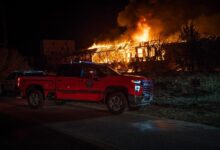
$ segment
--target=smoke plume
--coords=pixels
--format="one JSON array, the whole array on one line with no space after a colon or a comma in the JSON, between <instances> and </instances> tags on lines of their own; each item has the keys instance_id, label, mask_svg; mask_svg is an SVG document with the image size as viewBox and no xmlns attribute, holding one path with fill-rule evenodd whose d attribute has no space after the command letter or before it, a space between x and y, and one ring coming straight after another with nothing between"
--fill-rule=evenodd
<instances>
[{"instance_id":1,"label":"smoke plume","mask_svg":"<svg viewBox=\"0 0 220 150\"><path fill-rule=\"evenodd\" d=\"M126 35L134 31L136 27L139 20L144 17L151 29L151 36L155 38L162 37L168 37L174 35L180 31L181 26L189 21L193 21L200 33L208 33L218 35L220 35L220 17L219 0L130 0L129 4L118 14L117 22L120 27L125 27L127 30Z\"/></svg>"}]
</instances>

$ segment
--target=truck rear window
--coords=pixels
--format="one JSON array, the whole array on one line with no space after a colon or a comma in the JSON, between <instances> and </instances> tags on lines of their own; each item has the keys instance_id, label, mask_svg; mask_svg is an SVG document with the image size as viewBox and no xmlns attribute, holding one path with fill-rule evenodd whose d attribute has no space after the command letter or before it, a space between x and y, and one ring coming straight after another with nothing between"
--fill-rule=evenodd
<instances>
[{"instance_id":1,"label":"truck rear window","mask_svg":"<svg viewBox=\"0 0 220 150\"><path fill-rule=\"evenodd\" d=\"M80 77L81 75L81 67L78 65L63 65L59 67L57 74L58 76L73 77Z\"/></svg>"}]
</instances>

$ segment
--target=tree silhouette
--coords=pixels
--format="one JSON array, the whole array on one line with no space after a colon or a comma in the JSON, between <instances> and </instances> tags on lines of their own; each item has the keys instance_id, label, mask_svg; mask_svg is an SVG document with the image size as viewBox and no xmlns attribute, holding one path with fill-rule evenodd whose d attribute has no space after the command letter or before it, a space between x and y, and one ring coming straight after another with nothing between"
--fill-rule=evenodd
<instances>
[{"instance_id":1,"label":"tree silhouette","mask_svg":"<svg viewBox=\"0 0 220 150\"><path fill-rule=\"evenodd\" d=\"M200 39L199 33L196 27L193 22L194 21L189 21L188 23L184 24L181 28L180 34L179 37L181 40L186 42L186 49L184 54L183 59L185 62L186 66L183 67L186 67L188 71L193 71L198 70L198 65L200 61L199 54L199 37Z\"/></svg>"},{"instance_id":2,"label":"tree silhouette","mask_svg":"<svg viewBox=\"0 0 220 150\"><path fill-rule=\"evenodd\" d=\"M198 40L199 38L199 33L196 27L195 28L195 24L191 21L183 25L180 32L180 36L179 36L181 40L188 42L193 42Z\"/></svg>"}]
</instances>

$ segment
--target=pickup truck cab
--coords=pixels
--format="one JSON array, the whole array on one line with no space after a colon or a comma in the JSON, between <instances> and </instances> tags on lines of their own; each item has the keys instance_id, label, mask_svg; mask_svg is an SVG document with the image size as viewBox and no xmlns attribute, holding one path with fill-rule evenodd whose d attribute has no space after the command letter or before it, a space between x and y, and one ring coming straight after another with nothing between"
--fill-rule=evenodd
<instances>
[{"instance_id":1,"label":"pickup truck cab","mask_svg":"<svg viewBox=\"0 0 220 150\"><path fill-rule=\"evenodd\" d=\"M149 104L152 100L152 80L148 78L140 76L122 75L118 73L109 67L100 64L90 63L75 63L71 64L64 64L59 66L58 69L57 74L53 76L35 77L22 77L18 78L18 85L22 93L22 97L26 97L31 108L38 108L44 105L45 99L49 99L54 100L57 102L70 101L79 101L102 102L106 104L108 108L108 110L114 114L119 114L123 112L128 105L131 108L142 106Z\"/></svg>"}]
</instances>

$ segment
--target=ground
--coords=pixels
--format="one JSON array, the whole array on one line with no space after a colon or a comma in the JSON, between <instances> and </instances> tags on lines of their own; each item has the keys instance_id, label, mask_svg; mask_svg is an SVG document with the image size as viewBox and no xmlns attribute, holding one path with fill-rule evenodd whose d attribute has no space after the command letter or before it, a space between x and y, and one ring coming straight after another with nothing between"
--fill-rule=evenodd
<instances>
[{"instance_id":1,"label":"ground","mask_svg":"<svg viewBox=\"0 0 220 150\"><path fill-rule=\"evenodd\" d=\"M178 106L160 105L156 104L158 105L151 105L142 109L138 111L138 113L143 114L148 114L154 116L165 118L180 120L197 123L199 123L220 127L220 106L217 104L212 104L204 106Z\"/></svg>"},{"instance_id":2,"label":"ground","mask_svg":"<svg viewBox=\"0 0 220 150\"><path fill-rule=\"evenodd\" d=\"M140 113L140 111L125 112L124 114L116 116L110 114L104 105L81 103L69 103L63 106L57 106L52 102L47 102L45 107L38 110L29 109L26 100L21 99L17 99L13 97L1 97L0 102L0 128L1 132L0 139L2 146L6 146L10 149L63 149L172 149L196 149L200 150L205 149L220 149L220 145L219 141L220 135L220 128L204 125L168 119L152 116L150 114Z\"/></svg>"}]
</instances>

